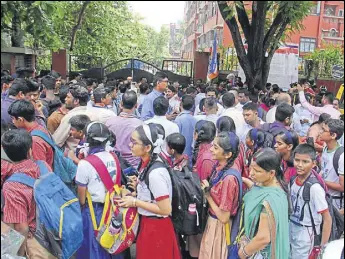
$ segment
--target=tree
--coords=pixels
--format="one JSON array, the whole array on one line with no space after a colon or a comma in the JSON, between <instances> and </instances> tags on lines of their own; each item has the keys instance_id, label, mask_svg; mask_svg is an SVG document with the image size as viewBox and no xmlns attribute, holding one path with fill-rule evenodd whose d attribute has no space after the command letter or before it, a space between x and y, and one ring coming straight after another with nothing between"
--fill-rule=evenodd
<instances>
[{"instance_id":1,"label":"tree","mask_svg":"<svg viewBox=\"0 0 345 259\"><path fill-rule=\"evenodd\" d=\"M302 26L301 22L308 15L311 4L309 1L252 1L251 9L246 7L244 1L218 1L219 10L228 27L229 27L240 64L243 69L250 89L264 89L269 75L271 61L275 52L279 47L280 43L284 38L285 33L300 29ZM244 42L248 47L246 51Z\"/></svg>"},{"instance_id":2,"label":"tree","mask_svg":"<svg viewBox=\"0 0 345 259\"><path fill-rule=\"evenodd\" d=\"M131 12L127 1L1 1L1 28L2 44L8 35L12 38L11 46L27 46L35 49L56 50L61 48L70 49L69 54L85 56L85 59L80 59L80 63L86 63L96 60L91 57L101 57L104 65L125 58L142 58L159 66L163 56L168 54L168 48L169 32L164 28L157 32L150 27L141 23L141 18ZM51 69L46 56L38 56L38 63L41 68Z\"/></svg>"},{"instance_id":3,"label":"tree","mask_svg":"<svg viewBox=\"0 0 345 259\"><path fill-rule=\"evenodd\" d=\"M54 29L54 21L63 21L64 14L63 11L55 1L1 1L1 33L2 43L8 34L11 38L11 46L16 47L24 47L24 45L29 45L35 48L38 48L44 46L48 46L52 49L56 49L62 47L62 41L58 34Z\"/></svg>"},{"instance_id":4,"label":"tree","mask_svg":"<svg viewBox=\"0 0 345 259\"><path fill-rule=\"evenodd\" d=\"M344 66L344 51L341 45L337 45L330 44L323 46L325 47L321 49L317 49L312 53L311 53L304 58L307 60L311 60L312 62L312 71L310 72L314 73L314 79L316 80L319 76L325 78L331 78L332 76L332 67L335 65L340 65Z\"/></svg>"}]
</instances>

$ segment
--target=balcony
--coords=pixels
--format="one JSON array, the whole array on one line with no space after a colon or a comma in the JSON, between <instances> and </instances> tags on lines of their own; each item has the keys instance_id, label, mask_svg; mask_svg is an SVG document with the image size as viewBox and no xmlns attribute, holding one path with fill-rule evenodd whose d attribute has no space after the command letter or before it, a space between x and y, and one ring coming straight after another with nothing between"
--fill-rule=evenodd
<instances>
[{"instance_id":1,"label":"balcony","mask_svg":"<svg viewBox=\"0 0 345 259\"><path fill-rule=\"evenodd\" d=\"M331 40L340 41L344 41L344 37L337 37L324 35L322 38L326 40Z\"/></svg>"}]
</instances>

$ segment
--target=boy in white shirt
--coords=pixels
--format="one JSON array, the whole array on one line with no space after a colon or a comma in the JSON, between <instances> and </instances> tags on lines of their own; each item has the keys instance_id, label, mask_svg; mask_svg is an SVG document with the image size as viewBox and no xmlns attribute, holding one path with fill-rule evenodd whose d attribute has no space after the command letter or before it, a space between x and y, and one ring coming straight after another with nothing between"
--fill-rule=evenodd
<instances>
[{"instance_id":1,"label":"boy in white shirt","mask_svg":"<svg viewBox=\"0 0 345 259\"><path fill-rule=\"evenodd\" d=\"M290 187L290 191L292 206L292 213L290 217L290 243L291 247L290 251L290 259L308 259L315 245L325 245L328 241L330 237L332 223L332 219L328 208L328 204L326 200L326 194L324 189L319 182L317 184L316 174L313 170L316 164L316 152L314 148L307 144L302 144L297 147L294 153L294 165L297 171L297 176L291 180ZM307 183L308 184L312 182L314 183L310 188L310 201L308 205L303 198L303 193ZM315 235L321 235L321 244L314 244ZM316 233L314 233L313 224L313 220L316 228ZM323 227L321 231L320 227L323 221Z\"/></svg>"},{"instance_id":2,"label":"boy in white shirt","mask_svg":"<svg viewBox=\"0 0 345 259\"><path fill-rule=\"evenodd\" d=\"M320 134L320 139L326 143L326 147L323 151L321 164L322 176L326 184L333 199L334 204L340 211L344 206L344 184L344 155L343 148L338 143L338 141L342 136L344 132L344 122L340 120L334 119L328 119L322 126L322 130Z\"/></svg>"}]
</instances>

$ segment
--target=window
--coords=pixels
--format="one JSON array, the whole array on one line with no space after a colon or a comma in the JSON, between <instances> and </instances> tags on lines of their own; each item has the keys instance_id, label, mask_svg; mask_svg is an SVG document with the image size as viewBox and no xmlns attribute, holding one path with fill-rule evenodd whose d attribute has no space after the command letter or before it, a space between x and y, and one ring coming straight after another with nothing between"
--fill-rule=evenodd
<instances>
[{"instance_id":1,"label":"window","mask_svg":"<svg viewBox=\"0 0 345 259\"><path fill-rule=\"evenodd\" d=\"M325 6L324 14L328 16L335 16L336 14L336 6L326 5L328 6Z\"/></svg>"},{"instance_id":2,"label":"window","mask_svg":"<svg viewBox=\"0 0 345 259\"><path fill-rule=\"evenodd\" d=\"M310 14L317 15L318 13L318 8L317 4L312 4L312 7L310 9Z\"/></svg>"},{"instance_id":3,"label":"window","mask_svg":"<svg viewBox=\"0 0 345 259\"><path fill-rule=\"evenodd\" d=\"M329 32L329 37L338 37L338 31L335 29L331 29Z\"/></svg>"},{"instance_id":4,"label":"window","mask_svg":"<svg viewBox=\"0 0 345 259\"><path fill-rule=\"evenodd\" d=\"M344 10L342 9L341 8L338 12L338 16L340 17L344 17Z\"/></svg>"},{"instance_id":5,"label":"window","mask_svg":"<svg viewBox=\"0 0 345 259\"><path fill-rule=\"evenodd\" d=\"M302 38L301 36L300 41L300 52L313 52L315 50L316 44L316 39L314 38Z\"/></svg>"}]
</instances>

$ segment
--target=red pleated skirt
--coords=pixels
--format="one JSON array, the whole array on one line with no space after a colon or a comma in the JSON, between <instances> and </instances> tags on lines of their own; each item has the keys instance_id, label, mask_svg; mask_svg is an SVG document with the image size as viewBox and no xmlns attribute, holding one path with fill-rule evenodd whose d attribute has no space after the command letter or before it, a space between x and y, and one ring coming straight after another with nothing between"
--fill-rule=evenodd
<instances>
[{"instance_id":1,"label":"red pleated skirt","mask_svg":"<svg viewBox=\"0 0 345 259\"><path fill-rule=\"evenodd\" d=\"M140 231L137 240L137 254L136 259L181 259L180 249L174 229L172 222L170 218L163 218L161 219L142 216L140 224Z\"/></svg>"}]
</instances>

